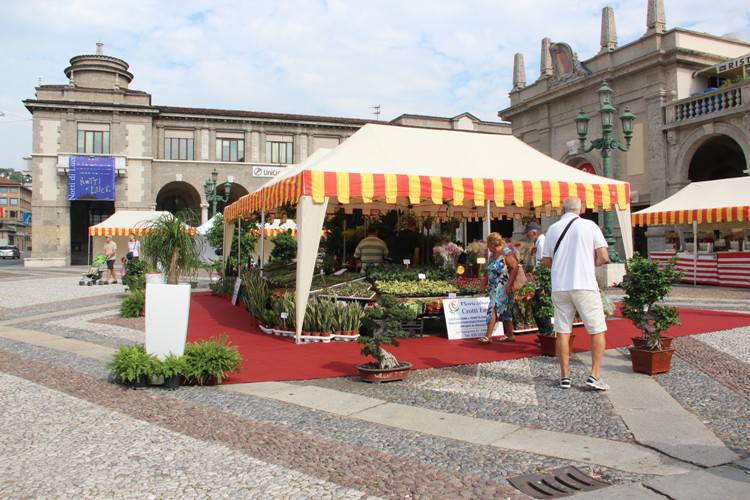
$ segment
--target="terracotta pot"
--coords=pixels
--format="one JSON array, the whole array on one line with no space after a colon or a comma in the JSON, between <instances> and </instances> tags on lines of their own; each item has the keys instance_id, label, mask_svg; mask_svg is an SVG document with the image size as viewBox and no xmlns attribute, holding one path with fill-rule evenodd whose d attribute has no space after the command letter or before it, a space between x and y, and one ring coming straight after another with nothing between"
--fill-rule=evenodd
<instances>
[{"instance_id":1,"label":"terracotta pot","mask_svg":"<svg viewBox=\"0 0 750 500\"><path fill-rule=\"evenodd\" d=\"M402 362L399 367L383 370L379 368L375 367L371 364L356 365L360 375L363 381L377 383L401 380L407 376L413 364L406 362Z\"/></svg>"},{"instance_id":2,"label":"terracotta pot","mask_svg":"<svg viewBox=\"0 0 750 500\"><path fill-rule=\"evenodd\" d=\"M634 347L630 347L631 359L633 371L650 375L668 372L670 369L672 356L674 348L665 349L658 351L652 351L644 349L639 349Z\"/></svg>"},{"instance_id":3,"label":"terracotta pot","mask_svg":"<svg viewBox=\"0 0 750 500\"><path fill-rule=\"evenodd\" d=\"M537 343L539 344L542 354L542 355L554 357L556 356L556 336L541 335L537 335ZM571 334L569 340L569 346L572 347L575 336L575 334Z\"/></svg>"},{"instance_id":4,"label":"terracotta pot","mask_svg":"<svg viewBox=\"0 0 750 500\"><path fill-rule=\"evenodd\" d=\"M638 337L632 337L633 345L635 348L642 349L646 349L646 341L645 337L642 336ZM672 343L673 337L662 336L661 339L662 349L670 349Z\"/></svg>"}]
</instances>

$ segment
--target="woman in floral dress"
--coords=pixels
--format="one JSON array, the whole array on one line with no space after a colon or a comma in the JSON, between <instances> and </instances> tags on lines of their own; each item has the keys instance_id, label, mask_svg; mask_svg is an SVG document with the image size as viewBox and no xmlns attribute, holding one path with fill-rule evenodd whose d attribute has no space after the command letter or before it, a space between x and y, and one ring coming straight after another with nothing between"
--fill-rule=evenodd
<instances>
[{"instance_id":1,"label":"woman in floral dress","mask_svg":"<svg viewBox=\"0 0 750 500\"><path fill-rule=\"evenodd\" d=\"M488 259L485 269L485 275L482 280L482 291L489 289L489 297L490 301L487 314L487 334L479 340L483 343L491 343L492 339L491 335L498 320L503 322L505 337L499 341L504 342L514 342L512 315L514 304L514 293L512 285L518 272L519 264L512 249L504 244L502 236L497 233L492 233L487 237Z\"/></svg>"}]
</instances>

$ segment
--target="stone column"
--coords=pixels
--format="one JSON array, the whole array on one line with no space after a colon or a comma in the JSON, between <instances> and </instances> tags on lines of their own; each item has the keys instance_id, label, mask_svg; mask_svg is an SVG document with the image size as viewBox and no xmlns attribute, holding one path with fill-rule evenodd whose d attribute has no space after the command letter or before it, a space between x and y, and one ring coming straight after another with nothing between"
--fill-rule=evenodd
<instances>
[{"instance_id":1,"label":"stone column","mask_svg":"<svg viewBox=\"0 0 750 500\"><path fill-rule=\"evenodd\" d=\"M662 34L665 32L665 17L663 0L648 0L647 15L647 30L646 35L657 33Z\"/></svg>"},{"instance_id":2,"label":"stone column","mask_svg":"<svg viewBox=\"0 0 750 500\"><path fill-rule=\"evenodd\" d=\"M667 92L662 88L653 95L646 98L646 145L647 151L646 170L649 174L650 192L649 202L652 205L667 198L667 164L666 151L668 146L661 128L662 124L662 110L666 100ZM664 239L665 229L661 226L648 227L646 234L648 241L648 252L663 250L665 245Z\"/></svg>"},{"instance_id":3,"label":"stone column","mask_svg":"<svg viewBox=\"0 0 750 500\"><path fill-rule=\"evenodd\" d=\"M514 56L513 79L513 90L518 90L524 88L526 85L526 77L525 72L524 59L523 54L517 52Z\"/></svg>"},{"instance_id":4,"label":"stone column","mask_svg":"<svg viewBox=\"0 0 750 500\"><path fill-rule=\"evenodd\" d=\"M600 52L607 52L615 50L617 46L617 38L614 13L614 9L608 6L602 9L601 29Z\"/></svg>"},{"instance_id":5,"label":"stone column","mask_svg":"<svg viewBox=\"0 0 750 500\"><path fill-rule=\"evenodd\" d=\"M208 203L202 203L200 204L201 212L201 225L205 224L207 222L208 218Z\"/></svg>"},{"instance_id":6,"label":"stone column","mask_svg":"<svg viewBox=\"0 0 750 500\"><path fill-rule=\"evenodd\" d=\"M543 38L541 44L540 72L540 79L551 77L553 74L553 68L552 63L551 54L549 50L551 42L550 38Z\"/></svg>"}]
</instances>

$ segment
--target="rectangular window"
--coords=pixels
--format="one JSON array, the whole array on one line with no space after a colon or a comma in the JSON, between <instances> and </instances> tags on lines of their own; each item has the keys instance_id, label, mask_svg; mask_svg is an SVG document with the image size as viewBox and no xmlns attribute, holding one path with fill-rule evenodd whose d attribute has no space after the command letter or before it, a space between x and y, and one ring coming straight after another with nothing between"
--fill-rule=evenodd
<instances>
[{"instance_id":1,"label":"rectangular window","mask_svg":"<svg viewBox=\"0 0 750 500\"><path fill-rule=\"evenodd\" d=\"M164 157L165 159L178 160L193 160L194 139L170 137L165 138Z\"/></svg>"},{"instance_id":2,"label":"rectangular window","mask_svg":"<svg viewBox=\"0 0 750 500\"><path fill-rule=\"evenodd\" d=\"M8 199L6 198L0 198L0 205L7 205L8 203Z\"/></svg>"},{"instance_id":3,"label":"rectangular window","mask_svg":"<svg viewBox=\"0 0 750 500\"><path fill-rule=\"evenodd\" d=\"M216 143L216 160L219 161L240 162L244 162L244 139L239 139L217 138Z\"/></svg>"},{"instance_id":4,"label":"rectangular window","mask_svg":"<svg viewBox=\"0 0 750 500\"><path fill-rule=\"evenodd\" d=\"M0 187L0 193L4 193L8 192L9 187Z\"/></svg>"},{"instance_id":5,"label":"rectangular window","mask_svg":"<svg viewBox=\"0 0 750 500\"><path fill-rule=\"evenodd\" d=\"M110 131L86 130L78 130L78 153L91 154L110 154Z\"/></svg>"},{"instance_id":6,"label":"rectangular window","mask_svg":"<svg viewBox=\"0 0 750 500\"><path fill-rule=\"evenodd\" d=\"M266 141L266 162L271 163L288 164L293 162L293 142L286 142Z\"/></svg>"},{"instance_id":7,"label":"rectangular window","mask_svg":"<svg viewBox=\"0 0 750 500\"><path fill-rule=\"evenodd\" d=\"M18 193L19 191L19 187L10 187L10 192L13 192Z\"/></svg>"},{"instance_id":8,"label":"rectangular window","mask_svg":"<svg viewBox=\"0 0 750 500\"><path fill-rule=\"evenodd\" d=\"M18 198L10 198L10 205L18 206L18 200L19 202Z\"/></svg>"}]
</instances>

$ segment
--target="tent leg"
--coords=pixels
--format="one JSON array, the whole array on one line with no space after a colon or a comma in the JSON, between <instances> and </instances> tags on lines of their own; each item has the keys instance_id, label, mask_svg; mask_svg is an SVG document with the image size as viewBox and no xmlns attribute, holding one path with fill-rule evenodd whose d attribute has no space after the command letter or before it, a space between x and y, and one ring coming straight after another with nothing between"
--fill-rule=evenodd
<instances>
[{"instance_id":1,"label":"tent leg","mask_svg":"<svg viewBox=\"0 0 750 500\"><path fill-rule=\"evenodd\" d=\"M242 234L241 229L241 219L237 219L238 238L238 242L237 251L238 255L237 260L237 276L240 277L241 275L241 238Z\"/></svg>"},{"instance_id":2,"label":"tent leg","mask_svg":"<svg viewBox=\"0 0 750 500\"><path fill-rule=\"evenodd\" d=\"M300 344L303 323L311 287L315 264L321 237L321 232L325 218L328 201L327 196L322 204L315 204L310 196L302 196L298 202L297 217L298 222L297 239L298 249L297 253L295 303L295 342Z\"/></svg>"},{"instance_id":3,"label":"tent leg","mask_svg":"<svg viewBox=\"0 0 750 500\"><path fill-rule=\"evenodd\" d=\"M261 226L260 233L260 246L259 267L261 271L261 275L264 268L265 253L265 212L263 209L261 212L260 228Z\"/></svg>"},{"instance_id":4,"label":"tent leg","mask_svg":"<svg viewBox=\"0 0 750 500\"><path fill-rule=\"evenodd\" d=\"M693 270L694 282L694 286L697 286L697 270L698 250L697 233L698 235L697 228L697 221L693 221L693 239L694 255Z\"/></svg>"},{"instance_id":5,"label":"tent leg","mask_svg":"<svg viewBox=\"0 0 750 500\"><path fill-rule=\"evenodd\" d=\"M483 228L483 240L486 241L488 236L491 231L491 212L490 201L486 201L486 207Z\"/></svg>"}]
</instances>

